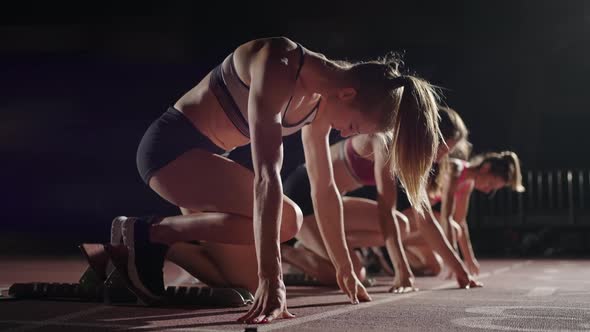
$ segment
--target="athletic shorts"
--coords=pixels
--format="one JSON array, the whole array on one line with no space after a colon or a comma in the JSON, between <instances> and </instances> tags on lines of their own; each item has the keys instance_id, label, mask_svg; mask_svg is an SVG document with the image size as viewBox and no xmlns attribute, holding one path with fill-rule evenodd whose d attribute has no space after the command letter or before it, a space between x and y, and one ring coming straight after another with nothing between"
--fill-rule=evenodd
<instances>
[{"instance_id":1,"label":"athletic shorts","mask_svg":"<svg viewBox=\"0 0 590 332\"><path fill-rule=\"evenodd\" d=\"M314 211L311 195L311 191L308 173L305 165L300 165L286 179L283 184L283 188L284 194L293 200L301 209L304 216L312 215ZM365 186L344 195L346 196L364 198L373 200L377 200L377 192L375 186ZM411 206L405 192L397 180L397 202L396 206L398 211L403 211Z\"/></svg>"},{"instance_id":2,"label":"athletic shorts","mask_svg":"<svg viewBox=\"0 0 590 332\"><path fill-rule=\"evenodd\" d=\"M198 130L185 115L173 107L169 107L164 114L163 114L150 125L140 142L136 156L136 163L140 176L147 185L151 177L154 173L189 150L196 148L208 151L214 154L227 156L226 151L216 145Z\"/></svg>"}]
</instances>

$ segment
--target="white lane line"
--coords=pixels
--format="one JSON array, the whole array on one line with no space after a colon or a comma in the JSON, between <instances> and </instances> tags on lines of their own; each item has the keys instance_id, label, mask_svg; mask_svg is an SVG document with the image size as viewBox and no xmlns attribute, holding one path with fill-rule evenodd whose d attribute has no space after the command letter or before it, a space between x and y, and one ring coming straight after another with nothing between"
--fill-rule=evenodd
<instances>
[{"instance_id":1,"label":"white lane line","mask_svg":"<svg viewBox=\"0 0 590 332\"><path fill-rule=\"evenodd\" d=\"M100 306L92 308L71 313L64 315L51 318L46 320L35 322L28 322L28 324L24 326L17 327L10 329L4 331L16 332L25 331L51 325L55 325L70 324L65 321L82 316L99 312L110 308L106 306Z\"/></svg>"},{"instance_id":2,"label":"white lane line","mask_svg":"<svg viewBox=\"0 0 590 332\"><path fill-rule=\"evenodd\" d=\"M552 269L546 269L542 270L544 271L544 273L554 274L560 272L558 271L560 270L556 269L550 268Z\"/></svg>"},{"instance_id":3,"label":"white lane line","mask_svg":"<svg viewBox=\"0 0 590 332\"><path fill-rule=\"evenodd\" d=\"M354 306L350 305L345 307L329 311L289 320L285 320L278 322L273 322L272 325L264 326L258 326L258 331L270 331L298 325L346 313L368 308L378 305L394 302L414 297L418 295L430 293L436 290L452 287L452 286L456 285L456 281L452 281L429 290L425 290L407 294L401 294L366 303L359 304ZM493 271L489 274L485 276L482 275L477 278L480 280L489 276L499 274L495 271L501 270L503 273L515 268L531 263L533 261L527 261L524 263L520 263L514 264L508 267L501 268Z\"/></svg>"},{"instance_id":4,"label":"white lane line","mask_svg":"<svg viewBox=\"0 0 590 332\"><path fill-rule=\"evenodd\" d=\"M526 294L527 297L537 297L550 296L556 292L557 288L555 287L535 287Z\"/></svg>"}]
</instances>

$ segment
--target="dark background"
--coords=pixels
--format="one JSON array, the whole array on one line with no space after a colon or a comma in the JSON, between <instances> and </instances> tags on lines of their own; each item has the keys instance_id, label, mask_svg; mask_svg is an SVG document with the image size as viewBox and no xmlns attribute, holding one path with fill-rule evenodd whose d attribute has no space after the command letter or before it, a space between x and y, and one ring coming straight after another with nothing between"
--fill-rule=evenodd
<instances>
[{"instance_id":1,"label":"dark background","mask_svg":"<svg viewBox=\"0 0 590 332\"><path fill-rule=\"evenodd\" d=\"M40 251L52 252L85 241L106 241L111 218L117 215L174 214L176 210L149 190L142 182L135 168L135 148L148 125L240 44L254 38L284 35L332 58L355 60L377 57L391 51L404 52L407 68L445 89L446 102L460 112L468 126L476 151L512 149L520 155L524 169L588 168L590 159L587 149L587 129L590 118L588 94L590 80L590 2L584 1L392 1L351 5L285 2L268 5L249 3L249 7L222 2L207 6L196 1L180 3L105 4L100 6L57 8L49 4L21 3L20 8L4 8L0 13L0 217L2 248L5 252ZM304 159L298 134L285 138L284 176Z\"/></svg>"}]
</instances>

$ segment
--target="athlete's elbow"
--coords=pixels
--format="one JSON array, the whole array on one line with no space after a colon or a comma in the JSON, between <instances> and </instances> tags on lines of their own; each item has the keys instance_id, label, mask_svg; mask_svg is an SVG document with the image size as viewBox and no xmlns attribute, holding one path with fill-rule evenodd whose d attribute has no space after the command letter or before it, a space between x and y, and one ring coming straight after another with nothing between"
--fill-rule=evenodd
<instances>
[{"instance_id":1,"label":"athlete's elbow","mask_svg":"<svg viewBox=\"0 0 590 332\"><path fill-rule=\"evenodd\" d=\"M254 171L255 175L254 180L255 183L260 184L272 182L279 180L280 182L280 166L275 163L259 163L254 167Z\"/></svg>"}]
</instances>

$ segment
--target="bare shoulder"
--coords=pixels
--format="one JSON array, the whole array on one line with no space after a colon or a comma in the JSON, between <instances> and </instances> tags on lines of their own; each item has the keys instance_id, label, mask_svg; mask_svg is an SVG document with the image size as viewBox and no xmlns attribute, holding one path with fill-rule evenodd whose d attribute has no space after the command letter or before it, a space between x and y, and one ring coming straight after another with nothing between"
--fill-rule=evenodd
<instances>
[{"instance_id":1,"label":"bare shoulder","mask_svg":"<svg viewBox=\"0 0 590 332\"><path fill-rule=\"evenodd\" d=\"M292 51L298 47L296 43L288 38L280 36L282 37L277 37L263 38L249 41L237 47L234 53L238 58L252 58L262 53L268 52L271 54L286 54L291 51Z\"/></svg>"},{"instance_id":2,"label":"bare shoulder","mask_svg":"<svg viewBox=\"0 0 590 332\"><path fill-rule=\"evenodd\" d=\"M285 37L274 37L272 38L257 39L245 43L237 47L233 54L233 59L234 65L239 76L250 86L252 76L262 72L280 77L293 77L297 71L297 67L299 57L296 43ZM272 64L269 70L268 64Z\"/></svg>"}]
</instances>

